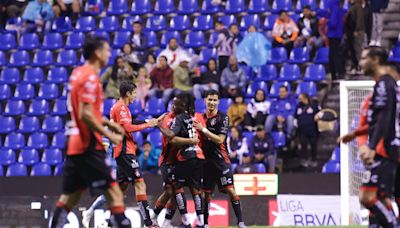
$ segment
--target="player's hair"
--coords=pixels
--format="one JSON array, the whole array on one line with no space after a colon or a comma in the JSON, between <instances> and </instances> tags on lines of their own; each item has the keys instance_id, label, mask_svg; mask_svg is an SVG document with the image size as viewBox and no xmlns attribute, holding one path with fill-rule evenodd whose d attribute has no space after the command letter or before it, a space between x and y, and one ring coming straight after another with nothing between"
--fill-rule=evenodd
<instances>
[{"instance_id":1,"label":"player's hair","mask_svg":"<svg viewBox=\"0 0 400 228\"><path fill-rule=\"evenodd\" d=\"M176 99L179 99L182 103L184 107L185 111L187 111L188 114L192 116L195 114L195 110L194 99L193 95L189 93L181 93L176 96Z\"/></svg>"},{"instance_id":2,"label":"player's hair","mask_svg":"<svg viewBox=\"0 0 400 228\"><path fill-rule=\"evenodd\" d=\"M216 90L213 89L205 91L204 96L205 97L216 95L217 95L219 99L220 97L220 93Z\"/></svg>"},{"instance_id":3,"label":"player's hair","mask_svg":"<svg viewBox=\"0 0 400 228\"><path fill-rule=\"evenodd\" d=\"M129 81L122 81L120 85L119 92L120 90L120 95L121 97L125 97L126 96L128 92L132 92L136 89L136 85L133 82Z\"/></svg>"},{"instance_id":4,"label":"player's hair","mask_svg":"<svg viewBox=\"0 0 400 228\"><path fill-rule=\"evenodd\" d=\"M105 38L99 36L87 35L85 39L85 41L83 45L83 56L85 60L92 58L95 52L96 51L103 48L104 44L108 42L107 41Z\"/></svg>"},{"instance_id":5,"label":"player's hair","mask_svg":"<svg viewBox=\"0 0 400 228\"><path fill-rule=\"evenodd\" d=\"M388 58L388 54L386 50L382 47L378 46L370 46L367 48L368 52L367 56L371 58L378 58L380 64L382 65L386 63Z\"/></svg>"}]
</instances>

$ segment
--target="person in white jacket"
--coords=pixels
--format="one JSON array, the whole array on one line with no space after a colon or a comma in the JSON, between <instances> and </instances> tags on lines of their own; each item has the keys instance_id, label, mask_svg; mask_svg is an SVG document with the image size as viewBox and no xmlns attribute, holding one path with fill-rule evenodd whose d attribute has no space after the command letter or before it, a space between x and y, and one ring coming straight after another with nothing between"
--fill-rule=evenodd
<instances>
[{"instance_id":1,"label":"person in white jacket","mask_svg":"<svg viewBox=\"0 0 400 228\"><path fill-rule=\"evenodd\" d=\"M232 127L231 130L231 134L227 139L227 147L229 154L230 159L232 164L233 163L242 164L242 158L244 153L248 153L249 151L246 137L243 137L240 131L237 127Z\"/></svg>"},{"instance_id":2,"label":"person in white jacket","mask_svg":"<svg viewBox=\"0 0 400 228\"><path fill-rule=\"evenodd\" d=\"M180 47L176 38L171 38L167 46L158 56L166 56L168 60L168 64L171 68L175 70L175 69L183 60L188 58L190 59L189 64L189 68L193 68L197 63L199 60L198 56L192 55L186 50Z\"/></svg>"},{"instance_id":3,"label":"person in white jacket","mask_svg":"<svg viewBox=\"0 0 400 228\"><path fill-rule=\"evenodd\" d=\"M266 97L265 93L262 89L258 89L256 92L256 96L248 103L247 108L247 112L245 116L244 125L245 128L249 131L254 131L254 127L258 125L263 125L265 122L266 118L269 113L271 102L266 99Z\"/></svg>"}]
</instances>

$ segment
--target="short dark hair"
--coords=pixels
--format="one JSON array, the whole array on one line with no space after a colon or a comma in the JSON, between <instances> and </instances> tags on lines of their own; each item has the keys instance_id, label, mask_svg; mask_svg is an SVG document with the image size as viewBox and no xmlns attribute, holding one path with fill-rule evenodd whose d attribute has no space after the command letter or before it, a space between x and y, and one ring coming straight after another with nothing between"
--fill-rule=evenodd
<instances>
[{"instance_id":1,"label":"short dark hair","mask_svg":"<svg viewBox=\"0 0 400 228\"><path fill-rule=\"evenodd\" d=\"M378 46L370 46L367 48L368 52L367 56L371 58L378 58L380 64L382 65L386 63L388 58L388 54L385 48Z\"/></svg>"},{"instance_id":2,"label":"short dark hair","mask_svg":"<svg viewBox=\"0 0 400 228\"><path fill-rule=\"evenodd\" d=\"M208 90L204 92L204 97L206 97L215 95L219 96L217 97L220 98L220 94L217 90L211 89L212 90Z\"/></svg>"},{"instance_id":3,"label":"short dark hair","mask_svg":"<svg viewBox=\"0 0 400 228\"><path fill-rule=\"evenodd\" d=\"M120 90L120 95L121 97L125 97L126 96L128 92L132 92L136 89L136 85L133 82L129 81L122 81L120 85L119 92Z\"/></svg>"},{"instance_id":4,"label":"short dark hair","mask_svg":"<svg viewBox=\"0 0 400 228\"><path fill-rule=\"evenodd\" d=\"M234 27L232 26L237 26L239 25L235 23L231 23L229 26L229 28Z\"/></svg>"},{"instance_id":5,"label":"short dark hair","mask_svg":"<svg viewBox=\"0 0 400 228\"><path fill-rule=\"evenodd\" d=\"M280 89L283 88L287 91L288 91L288 87L284 85L282 85L278 88Z\"/></svg>"},{"instance_id":6,"label":"short dark hair","mask_svg":"<svg viewBox=\"0 0 400 228\"><path fill-rule=\"evenodd\" d=\"M103 37L98 36L94 36L89 34L89 35L86 36L85 41L83 45L83 56L85 60L92 58L96 50L101 49L102 49L105 43L107 43L107 40Z\"/></svg>"},{"instance_id":7,"label":"short dark hair","mask_svg":"<svg viewBox=\"0 0 400 228\"><path fill-rule=\"evenodd\" d=\"M278 13L279 17L280 16L284 13L288 13L287 12L286 10L280 10Z\"/></svg>"},{"instance_id":8,"label":"short dark hair","mask_svg":"<svg viewBox=\"0 0 400 228\"><path fill-rule=\"evenodd\" d=\"M305 9L311 10L311 9L310 5L306 5L302 8Z\"/></svg>"},{"instance_id":9,"label":"short dark hair","mask_svg":"<svg viewBox=\"0 0 400 228\"><path fill-rule=\"evenodd\" d=\"M168 58L164 55L157 57L160 58L158 59L163 58L168 62Z\"/></svg>"},{"instance_id":10,"label":"short dark hair","mask_svg":"<svg viewBox=\"0 0 400 228\"><path fill-rule=\"evenodd\" d=\"M142 145L143 146L147 144L150 144L148 145L152 146L152 143L151 142L146 140L146 141L143 142Z\"/></svg>"},{"instance_id":11,"label":"short dark hair","mask_svg":"<svg viewBox=\"0 0 400 228\"><path fill-rule=\"evenodd\" d=\"M187 111L189 115L193 116L195 114L195 110L194 99L193 95L189 93L185 93L185 92L177 95L176 98L177 99L181 101L184 107L185 111Z\"/></svg>"},{"instance_id":12,"label":"short dark hair","mask_svg":"<svg viewBox=\"0 0 400 228\"><path fill-rule=\"evenodd\" d=\"M138 20L137 20L133 22L133 25L136 24L142 25L140 21Z\"/></svg>"}]
</instances>

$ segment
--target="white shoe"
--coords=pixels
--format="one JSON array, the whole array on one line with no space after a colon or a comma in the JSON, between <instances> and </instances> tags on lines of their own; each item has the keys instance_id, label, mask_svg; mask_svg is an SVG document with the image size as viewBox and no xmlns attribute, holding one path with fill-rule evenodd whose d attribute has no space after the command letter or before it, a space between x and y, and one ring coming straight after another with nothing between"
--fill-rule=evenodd
<instances>
[{"instance_id":1,"label":"white shoe","mask_svg":"<svg viewBox=\"0 0 400 228\"><path fill-rule=\"evenodd\" d=\"M150 218L154 226L159 226L158 221L158 215L156 213L155 214L153 210L149 210L150 214Z\"/></svg>"},{"instance_id":2,"label":"white shoe","mask_svg":"<svg viewBox=\"0 0 400 228\"><path fill-rule=\"evenodd\" d=\"M375 43L376 46L381 46L381 41L376 41L376 45Z\"/></svg>"},{"instance_id":3,"label":"white shoe","mask_svg":"<svg viewBox=\"0 0 400 228\"><path fill-rule=\"evenodd\" d=\"M247 227L244 222L239 222L238 224L238 228L247 228Z\"/></svg>"},{"instance_id":4,"label":"white shoe","mask_svg":"<svg viewBox=\"0 0 400 228\"><path fill-rule=\"evenodd\" d=\"M83 210L82 217L82 224L84 228L89 228L90 222L93 215L93 214L94 213L89 210L85 210L84 212Z\"/></svg>"},{"instance_id":5,"label":"white shoe","mask_svg":"<svg viewBox=\"0 0 400 228\"><path fill-rule=\"evenodd\" d=\"M371 40L369 44L369 46L376 46L376 42L377 43L375 40Z\"/></svg>"}]
</instances>

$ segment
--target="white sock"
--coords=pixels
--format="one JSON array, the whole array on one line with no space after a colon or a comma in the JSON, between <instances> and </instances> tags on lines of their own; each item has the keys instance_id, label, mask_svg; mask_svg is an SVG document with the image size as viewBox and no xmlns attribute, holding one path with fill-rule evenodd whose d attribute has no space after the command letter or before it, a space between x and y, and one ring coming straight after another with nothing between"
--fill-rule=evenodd
<instances>
[{"instance_id":1,"label":"white sock","mask_svg":"<svg viewBox=\"0 0 400 228\"><path fill-rule=\"evenodd\" d=\"M187 213L182 215L181 214L182 221L184 225L189 225L190 223L189 215Z\"/></svg>"}]
</instances>

